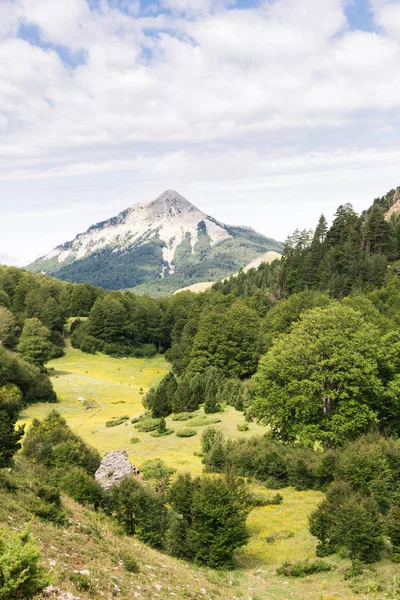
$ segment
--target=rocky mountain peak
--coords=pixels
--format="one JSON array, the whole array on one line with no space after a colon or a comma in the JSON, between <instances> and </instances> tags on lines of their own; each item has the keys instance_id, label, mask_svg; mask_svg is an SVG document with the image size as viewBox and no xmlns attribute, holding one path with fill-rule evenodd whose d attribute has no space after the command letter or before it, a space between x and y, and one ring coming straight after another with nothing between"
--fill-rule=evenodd
<instances>
[{"instance_id":1,"label":"rocky mountain peak","mask_svg":"<svg viewBox=\"0 0 400 600\"><path fill-rule=\"evenodd\" d=\"M156 198L147 202L136 204L131 207L131 211L136 212L148 212L153 217L171 219L190 212L200 213L202 212L192 204L183 196L174 190L166 190Z\"/></svg>"}]
</instances>

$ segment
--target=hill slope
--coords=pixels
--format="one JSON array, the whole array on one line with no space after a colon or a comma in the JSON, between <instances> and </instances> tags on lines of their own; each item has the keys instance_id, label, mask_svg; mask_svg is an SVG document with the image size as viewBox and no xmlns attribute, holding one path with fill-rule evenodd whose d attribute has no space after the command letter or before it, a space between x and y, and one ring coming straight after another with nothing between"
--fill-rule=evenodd
<instances>
[{"instance_id":1,"label":"hill slope","mask_svg":"<svg viewBox=\"0 0 400 600\"><path fill-rule=\"evenodd\" d=\"M215 281L236 272L258 256L270 250L281 252L282 244L266 237L249 228L228 226L208 216L175 191L169 190L150 202L135 204L115 217L90 227L86 232L78 235L74 240L59 246L27 267L34 273L43 271L62 280L79 283L87 282L109 289L135 288L142 284L154 284L167 294L181 287L202 281Z\"/></svg>"}]
</instances>

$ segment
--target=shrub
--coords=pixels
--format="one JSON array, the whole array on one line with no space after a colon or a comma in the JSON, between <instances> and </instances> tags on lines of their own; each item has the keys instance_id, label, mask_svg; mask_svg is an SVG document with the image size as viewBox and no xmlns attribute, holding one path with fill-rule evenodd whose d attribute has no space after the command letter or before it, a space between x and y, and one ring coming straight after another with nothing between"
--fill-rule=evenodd
<instances>
[{"instance_id":1,"label":"shrub","mask_svg":"<svg viewBox=\"0 0 400 600\"><path fill-rule=\"evenodd\" d=\"M166 436L173 434L175 430L171 429L167 429L167 430L161 433L158 431L152 431L150 434L151 436L156 438Z\"/></svg>"},{"instance_id":2,"label":"shrub","mask_svg":"<svg viewBox=\"0 0 400 600\"><path fill-rule=\"evenodd\" d=\"M140 358L150 358L156 356L157 352L157 348L155 345L150 343L151 344L142 344L140 347L136 348L131 352L133 356Z\"/></svg>"},{"instance_id":3,"label":"shrub","mask_svg":"<svg viewBox=\"0 0 400 600\"><path fill-rule=\"evenodd\" d=\"M181 413L172 414L172 421L184 421L192 419L195 417L195 413L183 412Z\"/></svg>"},{"instance_id":4,"label":"shrub","mask_svg":"<svg viewBox=\"0 0 400 600\"><path fill-rule=\"evenodd\" d=\"M44 570L40 563L41 557L39 546L34 538L27 531L20 533L4 528L0 529L0 600L9 600L12 598L30 598L40 592L48 583L46 579Z\"/></svg>"},{"instance_id":5,"label":"shrub","mask_svg":"<svg viewBox=\"0 0 400 600\"><path fill-rule=\"evenodd\" d=\"M197 434L197 431L195 429L191 429L186 428L179 430L176 433L177 437L182 437L186 438L188 437L192 437Z\"/></svg>"},{"instance_id":6,"label":"shrub","mask_svg":"<svg viewBox=\"0 0 400 600\"><path fill-rule=\"evenodd\" d=\"M81 573L77 572L79 573L72 573L70 576L70 580L75 586L78 591L90 591L92 586L91 585L91 581L88 575Z\"/></svg>"},{"instance_id":7,"label":"shrub","mask_svg":"<svg viewBox=\"0 0 400 600\"><path fill-rule=\"evenodd\" d=\"M106 511L114 517L121 526L127 535L136 535L139 540L152 546L158 548L162 546L167 528L167 511L161 499L142 485L134 478L126 477L121 480L120 485L112 487L107 493L105 506Z\"/></svg>"},{"instance_id":8,"label":"shrub","mask_svg":"<svg viewBox=\"0 0 400 600\"><path fill-rule=\"evenodd\" d=\"M256 495L254 494L249 496L248 502L250 506L255 507L260 507L272 505L278 505L282 504L283 500L283 496L278 493L271 498L266 497L262 495Z\"/></svg>"},{"instance_id":9,"label":"shrub","mask_svg":"<svg viewBox=\"0 0 400 600\"><path fill-rule=\"evenodd\" d=\"M215 424L221 422L221 419L216 417L209 417L205 415L201 415L192 419L190 423L191 426L196 427L207 426Z\"/></svg>"},{"instance_id":10,"label":"shrub","mask_svg":"<svg viewBox=\"0 0 400 600\"><path fill-rule=\"evenodd\" d=\"M158 427L160 422L160 418L156 418L146 417L145 418L138 420L140 421L135 424L135 426L139 431L144 432L150 432L156 430Z\"/></svg>"},{"instance_id":11,"label":"shrub","mask_svg":"<svg viewBox=\"0 0 400 600\"><path fill-rule=\"evenodd\" d=\"M241 432L244 432L249 430L249 428L248 423L244 422L246 423L237 424L237 430Z\"/></svg>"},{"instance_id":12,"label":"shrub","mask_svg":"<svg viewBox=\"0 0 400 600\"><path fill-rule=\"evenodd\" d=\"M60 482L61 489L79 503L88 506L93 506L95 510L103 503L103 492L100 484L83 469L80 467L74 467L64 474Z\"/></svg>"},{"instance_id":13,"label":"shrub","mask_svg":"<svg viewBox=\"0 0 400 600\"><path fill-rule=\"evenodd\" d=\"M129 553L125 551L120 553L120 560L121 560L126 571L130 573L138 573L140 569L137 560Z\"/></svg>"},{"instance_id":14,"label":"shrub","mask_svg":"<svg viewBox=\"0 0 400 600\"><path fill-rule=\"evenodd\" d=\"M307 561L300 561L293 563L285 562L282 566L277 569L277 574L286 576L291 577L305 577L305 576L321 572L327 572L331 570L332 566L325 561L319 560L313 562Z\"/></svg>"},{"instance_id":15,"label":"shrub","mask_svg":"<svg viewBox=\"0 0 400 600\"><path fill-rule=\"evenodd\" d=\"M72 432L65 420L59 413L53 410L49 414L43 421L35 419L32 424L27 433L24 440L23 449L24 454L29 458L48 467L58 468L59 467L64 468L72 466L80 466L90 473L94 474L100 463L100 455L96 450L88 445L80 438Z\"/></svg>"},{"instance_id":16,"label":"shrub","mask_svg":"<svg viewBox=\"0 0 400 600\"><path fill-rule=\"evenodd\" d=\"M140 438L136 437L132 437L130 440L130 441L131 444L135 444L140 442Z\"/></svg>"},{"instance_id":17,"label":"shrub","mask_svg":"<svg viewBox=\"0 0 400 600\"><path fill-rule=\"evenodd\" d=\"M129 416L125 415L124 416L118 417L113 417L112 420L106 422L105 425L108 428L118 426L124 423L129 420Z\"/></svg>"}]
</instances>

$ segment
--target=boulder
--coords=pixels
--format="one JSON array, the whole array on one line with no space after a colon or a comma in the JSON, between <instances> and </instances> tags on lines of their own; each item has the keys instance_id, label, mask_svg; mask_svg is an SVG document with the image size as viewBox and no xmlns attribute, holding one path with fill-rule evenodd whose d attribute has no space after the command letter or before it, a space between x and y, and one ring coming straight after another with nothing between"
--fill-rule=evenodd
<instances>
[{"instance_id":1,"label":"boulder","mask_svg":"<svg viewBox=\"0 0 400 600\"><path fill-rule=\"evenodd\" d=\"M64 592L59 588L53 585L51 585L43 590L42 596L45 598L50 598L56 600L80 600L80 598L76 596L69 592Z\"/></svg>"},{"instance_id":2,"label":"boulder","mask_svg":"<svg viewBox=\"0 0 400 600\"><path fill-rule=\"evenodd\" d=\"M103 458L99 467L95 474L95 478L99 483L103 489L108 489L120 482L121 479L127 476L137 475L137 470L128 460L126 453L119 451L113 451Z\"/></svg>"}]
</instances>

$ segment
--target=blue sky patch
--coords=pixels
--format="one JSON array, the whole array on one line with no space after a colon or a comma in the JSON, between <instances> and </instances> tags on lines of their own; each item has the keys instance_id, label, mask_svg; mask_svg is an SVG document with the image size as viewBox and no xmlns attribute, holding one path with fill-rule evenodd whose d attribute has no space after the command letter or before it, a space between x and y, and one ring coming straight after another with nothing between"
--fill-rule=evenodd
<instances>
[{"instance_id":1,"label":"blue sky patch","mask_svg":"<svg viewBox=\"0 0 400 600\"><path fill-rule=\"evenodd\" d=\"M18 33L18 37L27 41L32 44L41 48L55 51L65 65L73 69L80 65L85 64L87 56L85 50L74 50L65 46L55 44L46 42L41 39L39 27L36 25L29 24L25 22L20 24Z\"/></svg>"}]
</instances>

